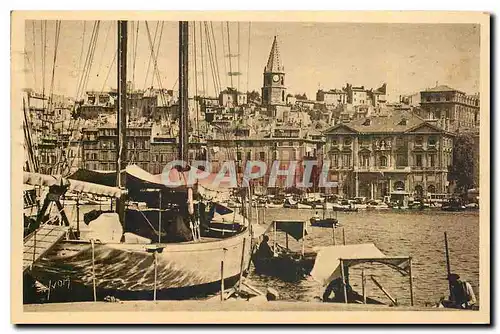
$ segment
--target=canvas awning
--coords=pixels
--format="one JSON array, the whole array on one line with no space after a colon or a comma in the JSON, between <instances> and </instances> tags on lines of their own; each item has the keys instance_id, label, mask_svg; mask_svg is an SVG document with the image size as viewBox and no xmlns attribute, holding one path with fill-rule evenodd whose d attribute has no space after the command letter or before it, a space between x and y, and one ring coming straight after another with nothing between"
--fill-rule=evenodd
<instances>
[{"instance_id":1,"label":"canvas awning","mask_svg":"<svg viewBox=\"0 0 500 334\"><path fill-rule=\"evenodd\" d=\"M275 225L277 231L282 231L293 237L295 240L299 241L308 234L306 229L307 223L301 220L276 220L270 224L265 231L266 233L270 231Z\"/></svg>"},{"instance_id":2,"label":"canvas awning","mask_svg":"<svg viewBox=\"0 0 500 334\"><path fill-rule=\"evenodd\" d=\"M87 182L64 178L60 176L48 175L28 172L24 172L24 177L23 182L24 184L49 187L55 185L68 185L68 190L79 193L80 192L102 196L121 198L127 192L118 188Z\"/></svg>"},{"instance_id":3,"label":"canvas awning","mask_svg":"<svg viewBox=\"0 0 500 334\"><path fill-rule=\"evenodd\" d=\"M311 272L311 276L317 281L325 286L341 276L340 259L346 267L351 267L363 263L379 263L384 264L395 269L404 275L408 274L410 257L404 256L389 257L382 253L372 242L368 244L359 244L349 245L329 246L320 248L316 258L314 266Z\"/></svg>"}]
</instances>

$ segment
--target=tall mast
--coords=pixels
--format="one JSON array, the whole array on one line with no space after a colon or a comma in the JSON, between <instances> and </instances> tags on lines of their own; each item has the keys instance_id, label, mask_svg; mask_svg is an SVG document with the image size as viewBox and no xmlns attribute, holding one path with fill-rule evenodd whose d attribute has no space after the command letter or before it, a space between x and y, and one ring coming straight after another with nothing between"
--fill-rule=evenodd
<instances>
[{"instance_id":1,"label":"tall mast","mask_svg":"<svg viewBox=\"0 0 500 334\"><path fill-rule=\"evenodd\" d=\"M127 112L126 108L127 92L127 72L126 74L127 66L127 21L118 21L118 49L117 78L117 135L118 139L117 146L117 153L116 157L117 161L116 166L116 186L119 187L122 185L121 170L126 167L125 163L126 157L126 128L127 122L126 118Z\"/></svg>"},{"instance_id":2,"label":"tall mast","mask_svg":"<svg viewBox=\"0 0 500 334\"><path fill-rule=\"evenodd\" d=\"M179 160L187 162L188 160L188 113L189 115L188 106L188 21L180 21L179 24L179 94L179 115L180 113L179 122Z\"/></svg>"}]
</instances>

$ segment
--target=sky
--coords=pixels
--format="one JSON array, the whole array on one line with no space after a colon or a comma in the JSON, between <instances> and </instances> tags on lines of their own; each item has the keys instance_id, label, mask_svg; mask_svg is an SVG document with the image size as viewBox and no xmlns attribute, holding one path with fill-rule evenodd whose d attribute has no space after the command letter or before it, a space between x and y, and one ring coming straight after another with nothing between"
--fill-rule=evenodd
<instances>
[{"instance_id":1,"label":"sky","mask_svg":"<svg viewBox=\"0 0 500 334\"><path fill-rule=\"evenodd\" d=\"M214 95L215 87L208 57L206 27L213 32L212 51L215 55L222 87L232 86L230 78L226 74L231 66L233 72L241 72L240 77L233 77L233 86L242 90L260 90L263 80L262 74L268 58L274 35L278 37L281 59L286 72L285 83L289 94L305 93L313 100L318 89L342 88L347 83L374 89L387 82L388 101L397 101L400 94L412 94L437 85L447 85L470 94L479 92L480 46L480 29L478 25L466 24L388 24L372 23L236 22L190 22L190 96L196 91L206 91L208 95ZM77 86L83 71L94 21L62 21L61 25L54 72L54 93L77 97ZM25 60L26 86L39 91L43 90L42 47L42 30L46 32L45 65L45 92L50 89L54 61L55 21L26 21L25 40ZM83 90L105 90L116 86L116 59L113 63L117 44L116 21L101 21L93 60L87 84ZM155 50L159 50L157 65L160 76L161 87L169 89L177 89L178 69L178 22L147 22L152 41L157 30ZM142 89L153 85L158 88L158 80L152 78L153 61L150 63L151 48L145 22L129 21L128 79L134 81L135 88ZM137 56L131 51L137 39ZM228 39L233 57L228 57ZM196 87L194 65L196 59L197 66Z\"/></svg>"}]
</instances>

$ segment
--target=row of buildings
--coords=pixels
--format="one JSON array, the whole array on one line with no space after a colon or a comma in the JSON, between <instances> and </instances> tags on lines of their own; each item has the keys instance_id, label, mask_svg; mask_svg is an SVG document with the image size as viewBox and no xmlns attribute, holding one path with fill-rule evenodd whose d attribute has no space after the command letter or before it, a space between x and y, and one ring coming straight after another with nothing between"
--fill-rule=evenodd
<instances>
[{"instance_id":1,"label":"row of buildings","mask_svg":"<svg viewBox=\"0 0 500 334\"><path fill-rule=\"evenodd\" d=\"M370 117L323 128L306 130L296 127L276 126L261 132L257 132L248 127L237 127L201 142L191 143L189 156L190 160L205 160L210 162L213 172L218 172L225 161L236 161L238 172L242 173L247 162L255 160L266 162L269 167L267 174L255 183L264 189L269 179L269 169L274 161L280 161L280 169L285 169L295 160L299 165L295 172L297 182L303 179L301 164L306 160L317 160L318 167L313 174L311 191L323 191L351 197L362 196L369 198L380 198L394 191L404 191L421 195L429 193L447 193L450 189L448 178L448 168L452 163L454 134L439 127L435 121L428 121L413 113L398 111L389 116ZM127 131L127 161L155 174L161 173L166 163L177 158L178 138L158 134L153 127L129 127ZM116 129L112 127L103 127L95 129L84 129L82 151L84 168L95 170L115 170L116 152ZM330 189L319 189L319 172L326 161L329 165L328 180L338 182L338 187ZM284 178L277 182L277 188L284 188Z\"/></svg>"},{"instance_id":2,"label":"row of buildings","mask_svg":"<svg viewBox=\"0 0 500 334\"><path fill-rule=\"evenodd\" d=\"M454 137L458 131L477 131L479 123L479 96L469 95L447 86L437 86L410 97L401 97L399 103L389 103L386 98L387 84L374 89L348 84L341 89L319 90L314 101L295 98L287 93L285 68L282 63L278 43L275 36L263 74L261 101L257 101L231 87L223 90L217 98L201 97L191 98L189 103L191 131L189 159L210 161L213 172L218 172L225 161L235 161L240 174L248 160L261 160L271 166L274 161L279 160L283 170L294 161L316 160L319 166L313 172L313 190L318 192L320 167L329 164L328 181L337 181L338 187L321 190L350 197L357 196L380 198L394 191L412 192L422 195L428 193L445 193L451 190L448 180L448 168L452 163ZM137 92L130 84L127 101L130 118L135 120L127 126L126 161L154 174L159 174L168 162L176 159L178 146L176 118L178 114L177 95L175 91L149 89ZM41 142L42 172L53 172L52 166L60 161L63 154L70 157L76 166L94 170L108 171L116 169L116 127L112 122L95 122L104 116L116 114L116 91L104 92L88 92L83 102L74 109L83 121L75 138L61 135ZM255 183L265 190L269 176L269 172ZM295 172L297 182L302 179L303 170L299 167ZM53 153L62 147L70 147L70 153ZM278 180L277 188L284 188L284 180ZM146 122L135 122L142 117Z\"/></svg>"}]
</instances>

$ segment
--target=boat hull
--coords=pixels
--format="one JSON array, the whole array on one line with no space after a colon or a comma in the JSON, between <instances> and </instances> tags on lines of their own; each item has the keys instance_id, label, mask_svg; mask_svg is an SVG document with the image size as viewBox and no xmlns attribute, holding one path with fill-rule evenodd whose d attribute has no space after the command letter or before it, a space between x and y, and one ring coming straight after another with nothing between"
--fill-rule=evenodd
<instances>
[{"instance_id":1,"label":"boat hull","mask_svg":"<svg viewBox=\"0 0 500 334\"><path fill-rule=\"evenodd\" d=\"M224 280L231 280L240 275L243 255L243 267L246 272L250 263L251 245L250 234L246 231L229 238L210 241L169 244L159 244L165 247L161 252L156 253L157 280L155 286L155 255L146 248L151 245L139 244L109 243L103 244L95 243L94 250L95 285L98 292L116 295L139 296L149 296L156 289L161 296L162 292L167 295L178 289L183 290L189 289L201 292L205 292L202 287L211 285L220 290L216 283L221 281L221 262L223 262L223 274ZM65 241L60 243L33 267L30 276L46 286L50 286L57 282L63 281L58 290L93 290L93 284L92 245L88 242Z\"/></svg>"}]
</instances>

